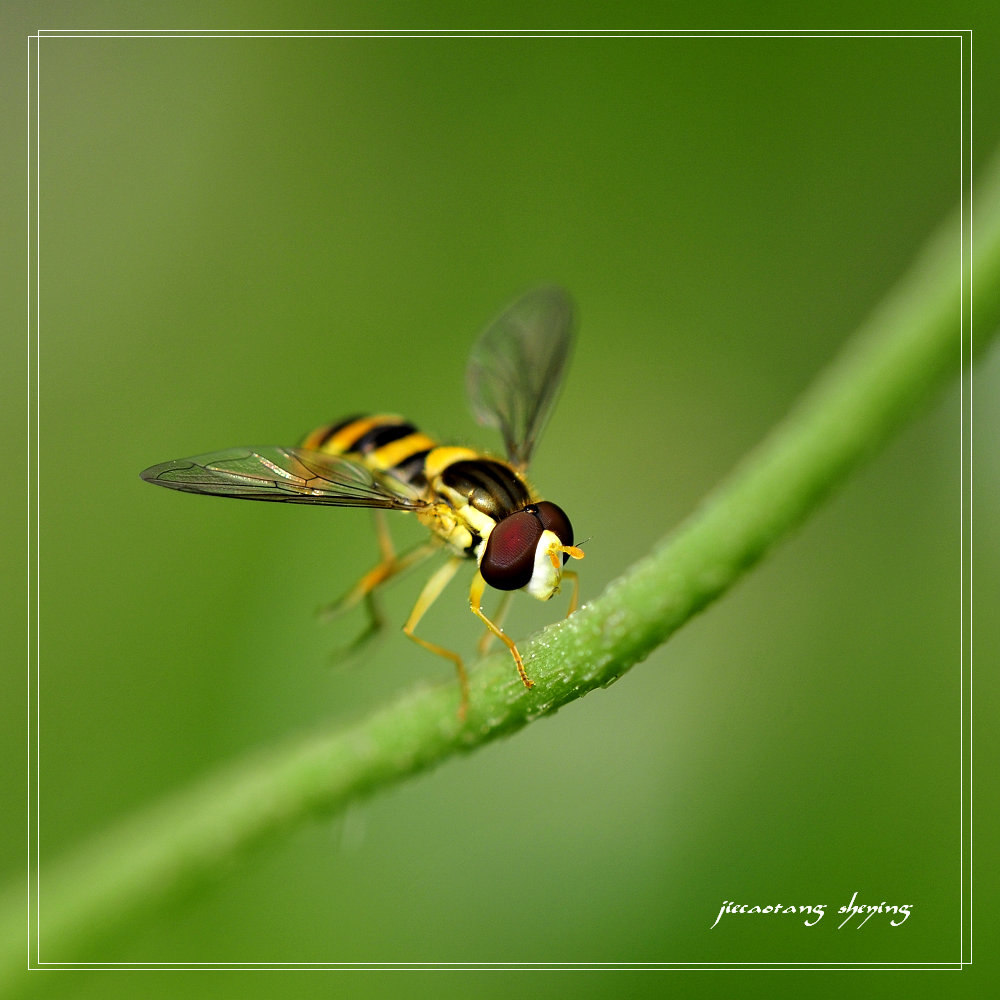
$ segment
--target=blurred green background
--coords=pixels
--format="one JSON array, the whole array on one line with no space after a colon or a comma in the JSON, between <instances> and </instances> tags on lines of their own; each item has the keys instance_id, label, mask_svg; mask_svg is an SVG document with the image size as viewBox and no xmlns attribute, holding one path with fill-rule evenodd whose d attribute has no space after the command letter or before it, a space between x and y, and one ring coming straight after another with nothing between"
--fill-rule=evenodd
<instances>
[{"instance_id":1,"label":"blurred green background","mask_svg":"<svg viewBox=\"0 0 1000 1000\"><path fill-rule=\"evenodd\" d=\"M44 942L45 865L110 825L249 750L365 712L416 682L447 677L451 667L413 648L395 628L360 664L332 666L329 655L362 621L319 625L313 609L346 589L376 556L366 513L221 502L149 489L137 476L150 463L231 446L293 443L314 426L355 411L394 409L446 441L497 445L467 414L462 385L465 356L476 332L515 294L543 280L565 284L579 303L581 330L568 381L531 471L541 491L567 508L587 546L581 597L590 599L679 520L782 415L899 274L960 193L960 43L953 38L717 38L44 39L40 54L40 838ZM47 961L164 962L955 962L960 960L960 402L957 382L762 566L623 680L522 733L286 838L199 892L81 953L42 952ZM246 4L218 26L415 24L402 10L300 6L283 18ZM1000 364L995 354L972 379L978 425L977 488L986 503L1000 480L993 435ZM131 10L38 4L7 12L16 27L141 26ZM48 976L61 996L175 995L176 977ZM457 583L427 617L423 633L470 650L477 634ZM813 929L790 917L731 917L709 930L722 902L828 904L827 916ZM915 913L900 929L879 918L838 932L835 910L856 892L867 902L912 903ZM995 604L1000 532L983 517L976 530L977 607ZM563 612L519 597L508 626L522 636ZM389 615L401 624L421 583L412 577L390 591ZM2 850L11 880L23 871L24 829L16 824ZM973 166L989 157L1000 121L978 119ZM220 996L236 979L183 976L185 992ZM623 980L573 977L574 994L615 995ZM979 615L977 662L996 662L996 631ZM401 990L401 981L380 975L350 979L352 993ZM144 23L198 25L197 6L172 7ZM23 722L8 731L15 782L23 782ZM23 382L3 401L9 426L24 425ZM908 978L910 994L955 988L955 977ZM241 995L273 995L269 977L237 976ZM13 636L23 635L23 596L4 609ZM539 995L563 995L571 981L555 976L536 980ZM976 86L996 84L998 62L979 58ZM691 995L723 988L707 975L682 980ZM483 975L476 992L506 996L509 981ZM845 988L837 976L808 979L813 995ZM442 26L470 25L458 5L438 11ZM12 225L23 232L24 196L14 183ZM7 522L23 525L24 503L13 491ZM23 721L23 675L16 676L12 714ZM23 99L5 110L23 135ZM397 524L399 540L420 537L415 524ZM671 988L643 978L634 990Z\"/></svg>"}]
</instances>

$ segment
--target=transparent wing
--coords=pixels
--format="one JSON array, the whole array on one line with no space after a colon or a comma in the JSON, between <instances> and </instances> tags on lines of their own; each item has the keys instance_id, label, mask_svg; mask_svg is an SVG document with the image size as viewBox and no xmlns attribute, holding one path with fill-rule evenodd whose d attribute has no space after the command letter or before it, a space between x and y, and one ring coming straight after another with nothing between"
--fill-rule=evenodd
<instances>
[{"instance_id":1,"label":"transparent wing","mask_svg":"<svg viewBox=\"0 0 1000 1000\"><path fill-rule=\"evenodd\" d=\"M473 347L466 372L466 385L472 412L480 424L499 428L509 460L522 469L527 466L536 442L554 403L571 348L574 314L572 302L567 292L556 286L547 286L530 291L512 304L485 330Z\"/></svg>"},{"instance_id":2,"label":"transparent wing","mask_svg":"<svg viewBox=\"0 0 1000 1000\"><path fill-rule=\"evenodd\" d=\"M376 479L364 465L344 458L298 448L267 447L263 448L239 448L168 462L145 469L140 475L144 481L180 491L264 501L411 510L426 506L424 501L406 494L404 485L400 484L398 493L386 482Z\"/></svg>"}]
</instances>

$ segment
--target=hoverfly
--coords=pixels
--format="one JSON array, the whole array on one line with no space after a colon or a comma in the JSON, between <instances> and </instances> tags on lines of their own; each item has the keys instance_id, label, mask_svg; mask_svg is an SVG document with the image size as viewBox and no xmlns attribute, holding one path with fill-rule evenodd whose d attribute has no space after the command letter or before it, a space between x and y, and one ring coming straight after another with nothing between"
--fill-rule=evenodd
<instances>
[{"instance_id":1,"label":"hoverfly","mask_svg":"<svg viewBox=\"0 0 1000 1000\"><path fill-rule=\"evenodd\" d=\"M565 290L549 286L531 291L513 303L484 331L472 348L466 371L467 395L478 423L498 428L504 440L506 461L466 447L440 445L400 416L387 414L353 416L313 430L298 447L237 448L154 465L141 473L143 481L180 491L253 500L374 508L381 560L329 609L338 613L365 602L370 620L365 637L382 625L374 597L381 584L444 548L451 556L428 580L402 630L412 641L455 663L461 690L461 715L468 704L468 678L460 655L415 634L418 623L466 559L476 559L477 570L469 592L470 609L487 627L480 650L495 636L509 648L524 687L532 687L516 645L498 624L511 592L521 589L544 601L558 592L564 575L574 584L568 615L576 609L578 587L576 573L562 568L569 558L582 559L584 554L575 544L571 522L560 506L539 498L524 476L536 442L554 402L571 348L574 308ZM431 539L409 552L397 554L384 521L384 510L411 511L430 531ZM494 621L483 612L481 602L487 585L506 594Z\"/></svg>"}]
</instances>

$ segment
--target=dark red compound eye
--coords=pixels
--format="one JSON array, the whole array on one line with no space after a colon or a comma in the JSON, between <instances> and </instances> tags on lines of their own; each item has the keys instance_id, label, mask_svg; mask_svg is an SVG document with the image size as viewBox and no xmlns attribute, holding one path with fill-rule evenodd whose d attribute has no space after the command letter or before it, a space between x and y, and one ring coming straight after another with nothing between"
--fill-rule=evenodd
<instances>
[{"instance_id":1,"label":"dark red compound eye","mask_svg":"<svg viewBox=\"0 0 1000 1000\"><path fill-rule=\"evenodd\" d=\"M562 544L566 546L573 546L574 537L572 525L566 513L557 505L548 501L542 501L528 509L534 509L544 529L551 531L556 534ZM565 564L569 558L568 553L563 553L563 563Z\"/></svg>"},{"instance_id":2,"label":"dark red compound eye","mask_svg":"<svg viewBox=\"0 0 1000 1000\"><path fill-rule=\"evenodd\" d=\"M544 529L539 517L531 509L512 514L500 521L490 533L479 570L487 584L496 589L505 591L521 589L530 582L533 572L536 547Z\"/></svg>"}]
</instances>

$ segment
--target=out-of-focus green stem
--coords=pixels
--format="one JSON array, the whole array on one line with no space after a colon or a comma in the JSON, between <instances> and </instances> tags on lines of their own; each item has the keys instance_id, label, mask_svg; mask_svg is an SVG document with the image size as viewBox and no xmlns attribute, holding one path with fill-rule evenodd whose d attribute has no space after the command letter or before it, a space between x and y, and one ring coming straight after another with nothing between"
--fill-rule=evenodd
<instances>
[{"instance_id":1,"label":"out-of-focus green stem","mask_svg":"<svg viewBox=\"0 0 1000 1000\"><path fill-rule=\"evenodd\" d=\"M458 688L453 684L417 690L348 728L320 733L263 750L215 773L145 813L123 823L58 863L45 861L40 900L41 962L63 960L95 931L105 933L192 882L228 867L241 852L298 824L521 727L621 675L728 588L894 430L981 349L1000 323L1000 170L996 166L978 183L971 296L963 289L961 265L962 232L958 213L934 236L911 269L792 411L679 528L575 615L522 645L526 666L537 685L529 692L521 686L505 651L489 657L471 671L471 707L464 724L457 718ZM24 886L9 894L2 918L4 953L24 955ZM968 307L976 326L969 332Z\"/></svg>"}]
</instances>

